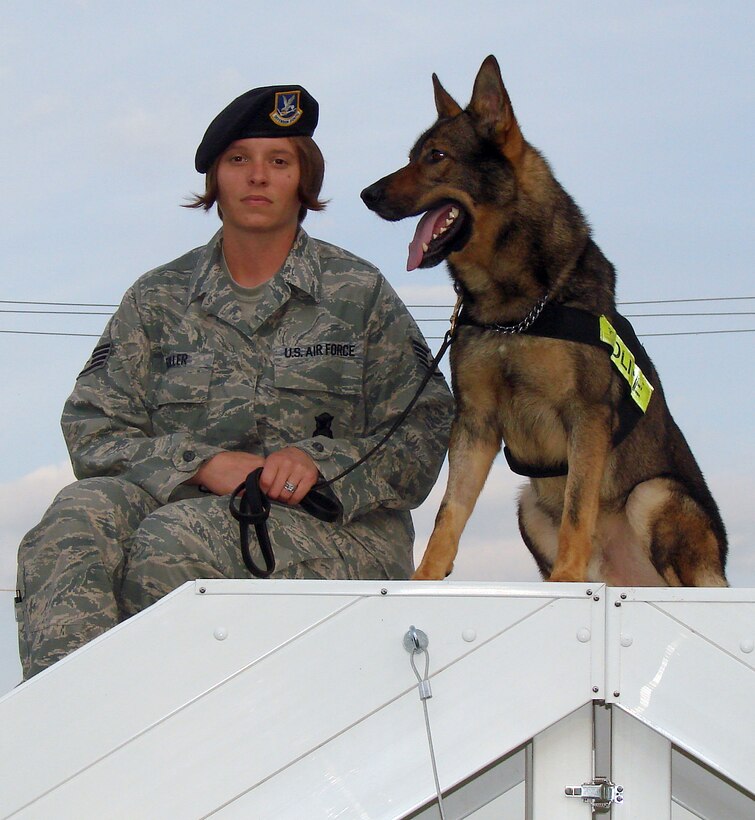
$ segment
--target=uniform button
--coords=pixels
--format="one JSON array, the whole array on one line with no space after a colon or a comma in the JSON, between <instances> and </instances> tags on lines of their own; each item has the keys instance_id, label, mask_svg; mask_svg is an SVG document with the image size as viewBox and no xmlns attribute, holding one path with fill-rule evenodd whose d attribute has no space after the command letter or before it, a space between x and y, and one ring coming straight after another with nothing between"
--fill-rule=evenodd
<instances>
[{"instance_id":1,"label":"uniform button","mask_svg":"<svg viewBox=\"0 0 755 820\"><path fill-rule=\"evenodd\" d=\"M195 452L191 450L188 450L183 453L183 460L188 463L194 460L196 456Z\"/></svg>"},{"instance_id":2,"label":"uniform button","mask_svg":"<svg viewBox=\"0 0 755 820\"><path fill-rule=\"evenodd\" d=\"M316 451L321 453L325 450L322 444L318 442L314 442L311 447Z\"/></svg>"}]
</instances>

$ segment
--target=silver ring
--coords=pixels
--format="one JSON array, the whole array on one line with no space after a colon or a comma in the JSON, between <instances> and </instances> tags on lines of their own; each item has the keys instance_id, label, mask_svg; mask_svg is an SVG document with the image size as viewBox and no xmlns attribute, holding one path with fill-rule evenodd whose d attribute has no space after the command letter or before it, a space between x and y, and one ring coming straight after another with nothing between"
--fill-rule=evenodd
<instances>
[{"instance_id":1,"label":"silver ring","mask_svg":"<svg viewBox=\"0 0 755 820\"><path fill-rule=\"evenodd\" d=\"M283 489L289 493L293 494L296 490L296 485L294 485L288 481L287 480L284 484Z\"/></svg>"}]
</instances>

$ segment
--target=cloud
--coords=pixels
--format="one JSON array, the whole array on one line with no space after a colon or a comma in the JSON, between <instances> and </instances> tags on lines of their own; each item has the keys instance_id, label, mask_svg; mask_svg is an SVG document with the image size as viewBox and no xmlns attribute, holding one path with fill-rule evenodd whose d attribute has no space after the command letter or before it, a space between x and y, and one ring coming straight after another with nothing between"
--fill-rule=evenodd
<instances>
[{"instance_id":1,"label":"cloud","mask_svg":"<svg viewBox=\"0 0 755 820\"><path fill-rule=\"evenodd\" d=\"M0 484L0 589L15 589L16 581L16 555L19 542L28 530L36 525L59 490L75 479L69 462L62 462L58 464L42 467L14 481Z\"/></svg>"},{"instance_id":2,"label":"cloud","mask_svg":"<svg viewBox=\"0 0 755 820\"><path fill-rule=\"evenodd\" d=\"M68 98L55 94L41 94L26 101L23 106L17 113L18 123L17 127L25 129L36 129L41 122L47 124L51 120L59 120L61 116L70 113L71 102Z\"/></svg>"},{"instance_id":3,"label":"cloud","mask_svg":"<svg viewBox=\"0 0 755 820\"><path fill-rule=\"evenodd\" d=\"M191 116L179 100L171 99L156 99L146 104L130 104L122 106L106 123L106 132L110 141L126 150L132 151L143 160L145 156L153 160L158 156L164 155L172 150L176 154L177 134L191 133Z\"/></svg>"}]
</instances>

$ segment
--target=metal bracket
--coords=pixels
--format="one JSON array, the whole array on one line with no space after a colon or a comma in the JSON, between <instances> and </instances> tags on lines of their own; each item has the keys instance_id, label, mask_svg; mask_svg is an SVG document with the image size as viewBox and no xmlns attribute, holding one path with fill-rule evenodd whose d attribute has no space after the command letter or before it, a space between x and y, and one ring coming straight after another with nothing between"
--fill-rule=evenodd
<instances>
[{"instance_id":1,"label":"metal bracket","mask_svg":"<svg viewBox=\"0 0 755 820\"><path fill-rule=\"evenodd\" d=\"M411 653L420 652L426 650L429 645L429 639L426 633L412 625L405 635L403 641L404 648Z\"/></svg>"},{"instance_id":2,"label":"metal bracket","mask_svg":"<svg viewBox=\"0 0 755 820\"><path fill-rule=\"evenodd\" d=\"M605 777L596 777L592 782L583 784L579 786L565 786L565 796L581 798L585 803L592 803L592 810L597 813L604 813L609 811L613 803L623 803L623 787L613 784Z\"/></svg>"}]
</instances>

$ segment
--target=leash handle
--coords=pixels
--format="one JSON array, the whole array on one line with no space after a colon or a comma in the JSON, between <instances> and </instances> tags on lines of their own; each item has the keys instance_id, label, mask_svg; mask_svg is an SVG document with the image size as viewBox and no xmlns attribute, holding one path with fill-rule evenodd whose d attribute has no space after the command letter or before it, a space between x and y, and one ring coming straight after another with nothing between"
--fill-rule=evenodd
<instances>
[{"instance_id":1,"label":"leash handle","mask_svg":"<svg viewBox=\"0 0 755 820\"><path fill-rule=\"evenodd\" d=\"M275 559L266 524L269 515L271 504L268 498L259 488L259 479L263 468L260 467L249 473L245 481L237 487L231 496L229 503L230 512L239 522L241 551L245 566L255 578L267 578L275 571ZM249 530L250 525L254 526L255 531L265 565L263 570L256 564L251 556Z\"/></svg>"},{"instance_id":2,"label":"leash handle","mask_svg":"<svg viewBox=\"0 0 755 820\"><path fill-rule=\"evenodd\" d=\"M229 509L234 518L239 522L241 553L246 567L253 576L259 578L268 578L275 570L276 562L266 523L271 509L271 501L258 485L263 468L259 467L249 473L245 481L234 490L229 502ZM340 502L312 488L300 503L301 508L314 517L329 523L336 522L342 511ZM253 525L264 563L264 569L257 565L251 555L249 530Z\"/></svg>"}]
</instances>

